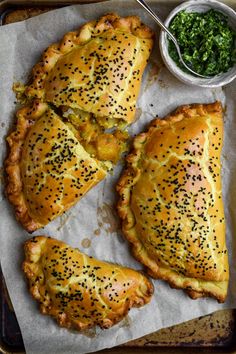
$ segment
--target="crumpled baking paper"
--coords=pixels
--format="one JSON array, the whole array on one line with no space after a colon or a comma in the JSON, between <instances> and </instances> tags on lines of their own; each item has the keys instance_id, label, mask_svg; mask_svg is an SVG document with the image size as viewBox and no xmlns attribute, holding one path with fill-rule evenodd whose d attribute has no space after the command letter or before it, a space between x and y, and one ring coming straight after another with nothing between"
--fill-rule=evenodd
<instances>
[{"instance_id":1,"label":"crumpled baking paper","mask_svg":"<svg viewBox=\"0 0 236 354\"><path fill-rule=\"evenodd\" d=\"M129 130L133 134L138 134L157 115L162 117L180 105L197 102L207 103L219 100L227 107L224 120L225 128L224 147L222 157L223 190L227 228L227 240L231 270L229 292L226 303L220 306L214 299L200 299L193 301L183 291L171 289L164 281L154 281L155 292L151 303L140 309L131 309L127 319L108 330L95 329L82 334L60 328L52 318L40 314L37 302L32 299L27 290L27 286L21 268L23 257L23 242L31 236L16 222L13 210L2 192L0 202L0 238L1 266L22 333L27 354L46 353L86 353L118 345L165 327L172 325L225 308L234 308L236 304L236 242L234 241L236 225L236 121L234 100L236 81L223 88L207 89L188 86L179 82L162 66L157 41L142 84L142 89L137 106L136 121ZM25 82L32 66L38 61L43 50L52 43L59 40L67 31L75 30L82 24L107 12L116 11L121 15L137 14L159 34L158 28L136 3L130 0L122 0L89 5L77 5L53 11L19 23L7 25L0 28L0 69L1 83L0 105L1 167L6 155L6 147L5 138L14 121L15 97L12 91L12 83L18 81ZM68 243L71 247L77 247L88 254L103 260L114 262L137 269L142 269L142 265L135 261L130 253L127 241L122 237L115 209L116 200L115 185L122 167L117 165L115 172L94 188L74 207L43 229L33 233L53 236ZM171 9L171 5L153 0L152 6L164 20Z\"/></svg>"}]
</instances>

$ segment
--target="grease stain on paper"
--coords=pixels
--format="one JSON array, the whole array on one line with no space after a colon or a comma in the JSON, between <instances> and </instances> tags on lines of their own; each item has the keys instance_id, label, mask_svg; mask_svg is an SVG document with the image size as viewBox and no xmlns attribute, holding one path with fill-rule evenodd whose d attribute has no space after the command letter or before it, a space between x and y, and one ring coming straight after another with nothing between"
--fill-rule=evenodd
<instances>
[{"instance_id":1,"label":"grease stain on paper","mask_svg":"<svg viewBox=\"0 0 236 354\"><path fill-rule=\"evenodd\" d=\"M80 333L85 336L89 338L95 338L97 334L96 329L96 327L88 329L85 330L82 330Z\"/></svg>"},{"instance_id":2,"label":"grease stain on paper","mask_svg":"<svg viewBox=\"0 0 236 354\"><path fill-rule=\"evenodd\" d=\"M144 93L150 86L152 86L155 81L157 80L159 73L161 69L160 65L159 65L155 62L152 60L150 60L150 67L147 76L147 81L146 85L144 89Z\"/></svg>"},{"instance_id":3,"label":"grease stain on paper","mask_svg":"<svg viewBox=\"0 0 236 354\"><path fill-rule=\"evenodd\" d=\"M129 315L127 315L122 321L120 324L120 327L130 327L132 325L132 321Z\"/></svg>"},{"instance_id":4,"label":"grease stain on paper","mask_svg":"<svg viewBox=\"0 0 236 354\"><path fill-rule=\"evenodd\" d=\"M101 230L100 229L96 229L95 231L94 229L94 235L96 236L100 236L101 232Z\"/></svg>"},{"instance_id":5,"label":"grease stain on paper","mask_svg":"<svg viewBox=\"0 0 236 354\"><path fill-rule=\"evenodd\" d=\"M135 113L135 117L134 118L133 123L139 120L142 114L143 113L141 108L137 108Z\"/></svg>"},{"instance_id":6,"label":"grease stain on paper","mask_svg":"<svg viewBox=\"0 0 236 354\"><path fill-rule=\"evenodd\" d=\"M97 207L97 213L98 225L105 230L107 234L116 232L119 228L119 223L118 218L114 209L114 207L105 202L101 204L103 205Z\"/></svg>"},{"instance_id":7,"label":"grease stain on paper","mask_svg":"<svg viewBox=\"0 0 236 354\"><path fill-rule=\"evenodd\" d=\"M62 214L59 218L60 225L58 226L57 231L60 231L66 224L71 216L71 213L67 212L67 213Z\"/></svg>"},{"instance_id":8,"label":"grease stain on paper","mask_svg":"<svg viewBox=\"0 0 236 354\"><path fill-rule=\"evenodd\" d=\"M104 230L106 235L115 234L117 238L120 243L124 243L125 241L121 234L121 230L120 221L115 208L114 203L109 203L104 201L107 189L107 184L106 179L103 184L102 191L102 192L97 198L97 223L98 227L93 232L94 237L97 237L103 234Z\"/></svg>"},{"instance_id":9,"label":"grease stain on paper","mask_svg":"<svg viewBox=\"0 0 236 354\"><path fill-rule=\"evenodd\" d=\"M81 242L82 247L85 248L89 248L91 245L91 240L88 238L84 238Z\"/></svg>"},{"instance_id":10,"label":"grease stain on paper","mask_svg":"<svg viewBox=\"0 0 236 354\"><path fill-rule=\"evenodd\" d=\"M160 80L159 78L158 83L160 87L160 88L164 89L168 89L169 86L168 86L166 82L161 79Z\"/></svg>"}]
</instances>

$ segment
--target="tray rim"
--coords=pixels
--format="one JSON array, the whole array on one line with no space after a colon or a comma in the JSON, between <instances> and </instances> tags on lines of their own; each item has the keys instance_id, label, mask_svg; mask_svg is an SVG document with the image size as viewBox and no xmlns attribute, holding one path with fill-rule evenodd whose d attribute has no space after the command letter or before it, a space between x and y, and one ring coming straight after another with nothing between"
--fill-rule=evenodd
<instances>
[{"instance_id":1,"label":"tray rim","mask_svg":"<svg viewBox=\"0 0 236 354\"><path fill-rule=\"evenodd\" d=\"M193 354L201 352L206 354L215 353L225 353L236 354L236 343L233 343L232 351L230 350L230 346L216 347L212 346L206 347L185 347L181 346L177 347L162 347L164 346L156 347L125 347L119 346L111 348L104 349L96 353L103 354L171 354L189 354L190 351ZM2 19L5 13L9 10L10 11L12 7L17 6L17 9L24 8L34 7L35 8L52 7L58 8L71 5L82 4L93 4L108 0L38 0L0 0L0 27L3 26ZM2 342L0 337L0 354L26 354L25 350L15 351L9 351L6 345ZM149 0L149 3L159 3L164 4L166 3L175 5L188 0ZM236 10L236 0L217 0L228 5L232 7ZM4 275L2 274L0 281L1 283L6 280L4 280ZM236 308L233 311L236 319Z\"/></svg>"}]
</instances>

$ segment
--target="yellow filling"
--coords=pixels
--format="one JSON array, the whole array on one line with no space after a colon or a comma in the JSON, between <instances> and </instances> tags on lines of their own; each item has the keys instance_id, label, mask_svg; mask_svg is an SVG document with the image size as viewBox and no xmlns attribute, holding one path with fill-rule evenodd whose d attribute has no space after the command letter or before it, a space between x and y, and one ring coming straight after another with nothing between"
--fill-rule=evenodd
<instances>
[{"instance_id":1,"label":"yellow filling","mask_svg":"<svg viewBox=\"0 0 236 354\"><path fill-rule=\"evenodd\" d=\"M67 124L88 153L92 156L97 158L105 163L109 162L109 165L117 163L122 153L126 151L128 147L127 141L129 137L128 132L123 130L117 129L111 132L106 132L104 126L101 126L100 121L98 122L92 114L78 109L75 110L69 109L66 107L62 107L63 116L66 120Z\"/></svg>"},{"instance_id":2,"label":"yellow filling","mask_svg":"<svg viewBox=\"0 0 236 354\"><path fill-rule=\"evenodd\" d=\"M63 120L68 126L84 148L91 156L96 158L101 161L106 169L108 170L112 169L112 165L117 163L123 153L128 150L128 144L129 134L125 129L128 123L122 120L110 117L96 117L91 113L83 111L79 109L73 109L67 106L61 106L59 108L62 114ZM25 86L19 83L15 83L13 86L13 90L16 94L17 100L21 103L25 103L29 101L24 94L25 90ZM50 107L54 110L54 106Z\"/></svg>"}]
</instances>

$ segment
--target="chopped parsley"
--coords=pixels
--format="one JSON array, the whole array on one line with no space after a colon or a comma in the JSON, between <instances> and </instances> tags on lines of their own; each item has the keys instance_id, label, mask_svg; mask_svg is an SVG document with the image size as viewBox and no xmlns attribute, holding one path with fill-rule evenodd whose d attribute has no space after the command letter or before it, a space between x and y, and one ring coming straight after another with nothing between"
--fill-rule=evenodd
<instances>
[{"instance_id":1,"label":"chopped parsley","mask_svg":"<svg viewBox=\"0 0 236 354\"><path fill-rule=\"evenodd\" d=\"M171 22L169 28L178 41L184 61L195 71L200 74L210 76L214 76L220 73L227 72L236 62L236 51L235 44L236 34L232 28L228 25L227 16L215 10L212 9L204 13L188 12L184 10L178 13ZM176 49L173 42L170 39L168 49L171 57L183 71L187 71L180 62Z\"/></svg>"}]
</instances>

